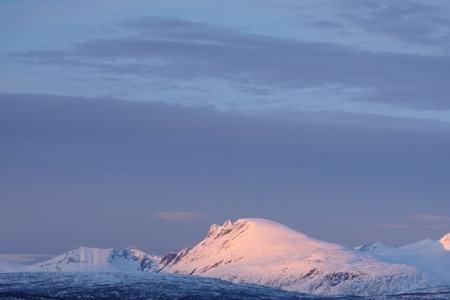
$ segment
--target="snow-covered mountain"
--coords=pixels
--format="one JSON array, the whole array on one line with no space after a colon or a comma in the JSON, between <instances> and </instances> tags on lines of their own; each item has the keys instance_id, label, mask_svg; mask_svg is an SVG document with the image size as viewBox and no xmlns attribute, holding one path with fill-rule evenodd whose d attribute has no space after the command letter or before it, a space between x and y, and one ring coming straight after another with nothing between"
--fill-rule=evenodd
<instances>
[{"instance_id":1,"label":"snow-covered mountain","mask_svg":"<svg viewBox=\"0 0 450 300\"><path fill-rule=\"evenodd\" d=\"M33 265L27 268L27 271L34 272L52 272L56 271L61 272L121 272L144 271L153 271L157 269L157 265L160 260L158 256L152 256L136 248L116 249L104 249L84 247L81 247L64 253L47 261Z\"/></svg>"},{"instance_id":2,"label":"snow-covered mountain","mask_svg":"<svg viewBox=\"0 0 450 300\"><path fill-rule=\"evenodd\" d=\"M332 295L377 295L396 294L450 284L450 233L437 240L425 240L415 243L398 247L387 246L377 242L351 249L336 244L320 241L275 222L263 219L240 219L234 222L227 221L222 225L212 225L204 239L192 248L186 248L176 253L170 253L162 257L152 256L136 248L118 249L103 249L83 247L69 251L47 261L30 266L0 262L0 272L150 272L171 274L176 273L218 278L236 283L260 284L275 288L311 294Z\"/></svg>"},{"instance_id":3,"label":"snow-covered mountain","mask_svg":"<svg viewBox=\"0 0 450 300\"><path fill-rule=\"evenodd\" d=\"M383 261L369 254L344 247L339 245L316 240L280 224L265 219L240 219L233 223L227 220L222 226L212 225L205 239L190 249L184 249L177 254L166 259L162 271L185 274L191 274L219 278L238 283L255 283L288 290L293 290L308 293L330 295L334 294L373 295L398 293L432 285L433 279L425 273L420 272L413 266Z\"/></svg>"},{"instance_id":4,"label":"snow-covered mountain","mask_svg":"<svg viewBox=\"0 0 450 300\"><path fill-rule=\"evenodd\" d=\"M439 240L435 240L427 239L414 243L397 247L387 246L377 242L366 245L358 248L358 250L371 254L385 261L393 263L399 263L413 266L422 272L426 273L433 277L437 284L450 284L450 234L448 233Z\"/></svg>"}]
</instances>

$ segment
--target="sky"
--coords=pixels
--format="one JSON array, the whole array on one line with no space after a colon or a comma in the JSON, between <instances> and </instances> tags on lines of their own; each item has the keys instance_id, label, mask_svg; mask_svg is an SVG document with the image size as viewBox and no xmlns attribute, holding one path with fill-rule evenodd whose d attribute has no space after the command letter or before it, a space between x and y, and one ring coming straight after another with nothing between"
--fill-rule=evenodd
<instances>
[{"instance_id":1,"label":"sky","mask_svg":"<svg viewBox=\"0 0 450 300\"><path fill-rule=\"evenodd\" d=\"M327 0L151 1L5 1L0 2L0 242L0 253L25 259L59 253L78 246L121 247L136 245L157 255L187 247L202 239L211 224L244 217L262 217L278 221L318 239L354 246L375 240L396 245L428 238L438 238L450 230L450 8L448 1Z\"/></svg>"}]
</instances>

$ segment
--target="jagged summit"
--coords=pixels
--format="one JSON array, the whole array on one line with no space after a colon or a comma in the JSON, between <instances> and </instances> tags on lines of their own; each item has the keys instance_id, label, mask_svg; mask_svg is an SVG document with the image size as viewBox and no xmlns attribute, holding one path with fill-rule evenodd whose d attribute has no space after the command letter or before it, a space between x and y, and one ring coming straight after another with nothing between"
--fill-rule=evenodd
<instances>
[{"instance_id":1,"label":"jagged summit","mask_svg":"<svg viewBox=\"0 0 450 300\"><path fill-rule=\"evenodd\" d=\"M259 248L263 244L271 245L271 247L282 247L287 246L292 247L296 244L305 247L306 245L319 247L334 248L342 248L341 246L317 240L277 222L260 218L241 218L232 223L229 219L222 225L213 224L210 228L206 239L211 239L216 240L220 237L227 235L232 235L234 240L246 240L246 246L254 248Z\"/></svg>"},{"instance_id":2,"label":"jagged summit","mask_svg":"<svg viewBox=\"0 0 450 300\"><path fill-rule=\"evenodd\" d=\"M254 283L287 290L293 290L307 293L327 295L376 295L395 294L432 286L446 285L450 283L450 234L446 234L439 240L425 240L398 247L388 246L375 242L354 249L350 249L337 244L320 241L286 226L270 220L254 218L244 218L233 221L227 220L222 225L212 224L205 238L192 248L187 248L175 253L170 253L161 258L150 255L135 247L120 249L106 249L82 247L69 251L47 261L28 267L22 271L71 272L134 272L138 271L176 273L214 277L240 283ZM10 273L11 267L6 265L5 270Z\"/></svg>"},{"instance_id":3,"label":"jagged summit","mask_svg":"<svg viewBox=\"0 0 450 300\"><path fill-rule=\"evenodd\" d=\"M361 246L355 247L356 250L373 254L376 254L381 252L390 247L388 246L387 246L378 241L374 241L372 242L371 242Z\"/></svg>"},{"instance_id":4,"label":"jagged summit","mask_svg":"<svg viewBox=\"0 0 450 300\"><path fill-rule=\"evenodd\" d=\"M442 245L445 250L450 251L450 233L446 233L439 241Z\"/></svg>"},{"instance_id":5,"label":"jagged summit","mask_svg":"<svg viewBox=\"0 0 450 300\"><path fill-rule=\"evenodd\" d=\"M233 222L232 224L231 220L226 220L223 225L214 224L210 226L208 233L208 236L213 235L219 231L225 231L232 228L233 226Z\"/></svg>"}]
</instances>

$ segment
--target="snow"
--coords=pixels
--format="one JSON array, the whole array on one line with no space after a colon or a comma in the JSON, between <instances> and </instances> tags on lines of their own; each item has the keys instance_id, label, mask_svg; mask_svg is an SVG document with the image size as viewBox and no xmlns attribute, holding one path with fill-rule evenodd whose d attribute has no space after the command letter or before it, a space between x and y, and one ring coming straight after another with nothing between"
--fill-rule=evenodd
<instances>
[{"instance_id":1,"label":"snow","mask_svg":"<svg viewBox=\"0 0 450 300\"><path fill-rule=\"evenodd\" d=\"M352 249L336 244L318 240L276 222L264 219L246 218L232 222L228 220L222 225L212 224L205 238L192 248L186 248L176 253L170 253L162 257L152 256L134 247L123 249L106 249L82 247L69 251L51 259L31 266L0 262L0 272L42 272L56 272L85 274L90 273L93 278L104 272L111 274L124 273L161 273L172 277L174 273L216 278L242 284L257 284L279 289L310 294L327 295L357 295L361 296L390 295L413 291L421 291L440 286L450 285L450 234L446 234L439 240L425 240L398 247L389 246L375 242Z\"/></svg>"},{"instance_id":2,"label":"snow","mask_svg":"<svg viewBox=\"0 0 450 300\"><path fill-rule=\"evenodd\" d=\"M446 233L439 241L428 239L413 243L397 247L387 246L382 245L377 247L370 246L371 244L361 247L360 246L360 251L368 252L387 262L394 263L399 263L412 266L434 278L435 284L450 284L450 263L449 240L450 235Z\"/></svg>"},{"instance_id":3,"label":"snow","mask_svg":"<svg viewBox=\"0 0 450 300\"><path fill-rule=\"evenodd\" d=\"M59 272L121 272L144 271L151 271L156 268L160 258L155 256L151 256L140 250L135 248L119 249L106 249L83 247L78 247L80 248L69 251L47 261L36 264L27 268L27 271L48 272L58 271Z\"/></svg>"},{"instance_id":4,"label":"snow","mask_svg":"<svg viewBox=\"0 0 450 300\"><path fill-rule=\"evenodd\" d=\"M331 295L336 294L349 294L362 295L396 293L427 286L431 279L417 271L415 267L401 264L383 262L371 255L335 244L317 240L278 223L263 219L240 219L233 223L228 221L221 226L214 224L210 229L205 239L192 248L180 252L162 271L167 272L199 275L219 278L241 283L255 283L283 289L310 293Z\"/></svg>"},{"instance_id":5,"label":"snow","mask_svg":"<svg viewBox=\"0 0 450 300\"><path fill-rule=\"evenodd\" d=\"M373 254L375 254L381 251L383 251L387 248L389 247L377 241L376 241L365 245L357 247L355 249L360 251L367 252Z\"/></svg>"},{"instance_id":6,"label":"snow","mask_svg":"<svg viewBox=\"0 0 450 300\"><path fill-rule=\"evenodd\" d=\"M445 250L450 251L450 233L448 233L444 235L439 241L442 245Z\"/></svg>"}]
</instances>

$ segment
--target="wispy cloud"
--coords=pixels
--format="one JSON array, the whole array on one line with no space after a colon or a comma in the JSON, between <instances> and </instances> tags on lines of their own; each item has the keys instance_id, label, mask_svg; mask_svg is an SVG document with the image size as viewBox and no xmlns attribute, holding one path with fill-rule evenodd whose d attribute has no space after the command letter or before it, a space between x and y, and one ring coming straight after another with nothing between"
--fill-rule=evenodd
<instances>
[{"instance_id":1,"label":"wispy cloud","mask_svg":"<svg viewBox=\"0 0 450 300\"><path fill-rule=\"evenodd\" d=\"M194 212L186 211L164 211L153 214L153 217L159 219L167 221L193 221L200 220L206 218L206 215Z\"/></svg>"},{"instance_id":2,"label":"wispy cloud","mask_svg":"<svg viewBox=\"0 0 450 300\"><path fill-rule=\"evenodd\" d=\"M12 57L25 62L73 67L92 70L103 75L151 77L163 78L172 80L191 81L206 79L214 79L223 80L241 88L250 93L258 94L263 87L271 86L273 88L286 90L312 88L341 87L345 90L359 89L362 93L353 100L361 101L378 102L423 109L448 109L450 105L448 101L450 90L447 79L450 75L450 56L431 56L369 51L328 43L303 41L237 31L225 27L183 20L154 17L128 20L120 25L129 33L123 37L91 39L67 49L35 50L11 53Z\"/></svg>"},{"instance_id":3,"label":"wispy cloud","mask_svg":"<svg viewBox=\"0 0 450 300\"><path fill-rule=\"evenodd\" d=\"M381 1L377 0L369 1L363 1L347 0L339 3L336 7L341 14L342 20L346 23L347 27L355 28L364 31L368 34L372 34L409 44L416 44L440 48L443 52L448 52L449 42L449 35L448 28L450 21L448 18L448 6L443 6L436 2L401 1Z\"/></svg>"},{"instance_id":4,"label":"wispy cloud","mask_svg":"<svg viewBox=\"0 0 450 300\"><path fill-rule=\"evenodd\" d=\"M379 228L390 229L450 229L450 217L446 215L434 214L419 214L415 213L417 214L412 214L408 215L408 222L402 223L382 224L378 226Z\"/></svg>"},{"instance_id":5,"label":"wispy cloud","mask_svg":"<svg viewBox=\"0 0 450 300\"><path fill-rule=\"evenodd\" d=\"M403 224L381 224L377 226L378 228L391 229L409 229L413 227L411 225Z\"/></svg>"},{"instance_id":6,"label":"wispy cloud","mask_svg":"<svg viewBox=\"0 0 450 300\"><path fill-rule=\"evenodd\" d=\"M48 259L52 257L52 255L42 254L36 254L16 253L0 253L0 261L12 262L17 263L30 264L34 263Z\"/></svg>"},{"instance_id":7,"label":"wispy cloud","mask_svg":"<svg viewBox=\"0 0 450 300\"><path fill-rule=\"evenodd\" d=\"M450 223L450 217L445 215L431 214L413 214L408 217L412 220L420 222L435 223Z\"/></svg>"},{"instance_id":8,"label":"wispy cloud","mask_svg":"<svg viewBox=\"0 0 450 300\"><path fill-rule=\"evenodd\" d=\"M436 229L447 229L450 227L442 224L381 224L377 226L378 228L387 229Z\"/></svg>"}]
</instances>

